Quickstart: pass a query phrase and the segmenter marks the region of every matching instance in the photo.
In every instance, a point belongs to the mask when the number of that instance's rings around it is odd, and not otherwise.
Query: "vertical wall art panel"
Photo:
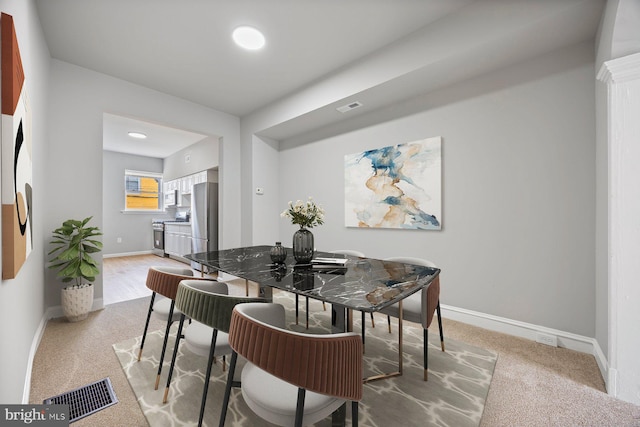
[[[15,277],[33,249],[32,234],[32,153],[30,112],[26,93],[25,78],[12,16],[2,13],[0,21],[1,49],[1,96],[2,107],[1,137],[2,151],[1,174],[2,228],[2,279],[11,279]]]
[[[345,156],[345,226],[352,227],[422,229],[441,230],[441,136],[426,139],[367,151]]]

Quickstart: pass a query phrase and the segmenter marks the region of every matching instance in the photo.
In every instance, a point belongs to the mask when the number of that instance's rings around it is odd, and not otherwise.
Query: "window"
[[[125,211],[157,211],[163,209],[162,198],[162,175],[156,173],[125,170]]]

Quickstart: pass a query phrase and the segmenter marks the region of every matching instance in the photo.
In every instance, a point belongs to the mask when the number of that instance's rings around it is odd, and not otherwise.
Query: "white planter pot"
[[[61,298],[61,302],[63,313],[69,322],[75,322],[86,319],[93,303],[94,287],[92,284],[81,288],[66,288],[62,289]]]

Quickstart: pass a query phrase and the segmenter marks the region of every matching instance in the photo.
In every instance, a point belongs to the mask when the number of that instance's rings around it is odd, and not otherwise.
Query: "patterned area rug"
[[[364,394],[359,406],[359,425],[377,427],[393,425],[412,426],[479,426],[497,356],[491,352],[447,338],[445,329],[446,352],[441,351],[435,318],[429,334],[429,381],[422,381],[422,328],[415,324],[404,321],[403,347],[404,351],[404,372],[402,376],[370,382],[364,385]],[[113,345],[118,358],[150,426],[184,426],[197,424],[206,368],[206,357],[196,355],[181,345],[171,385],[168,404],[162,402],[177,325],[173,325],[159,390],[153,390],[162,342],[163,330],[148,334],[142,359],[139,363],[137,357],[141,336]],[[397,370],[397,319],[392,319],[393,333],[389,335],[385,316],[376,315],[376,328],[371,327],[370,319],[367,314],[365,369],[364,376]],[[212,371],[204,421],[207,426],[218,425],[227,373],[222,371],[222,364],[219,359]],[[226,426],[267,426],[271,425],[253,414],[244,403],[239,388],[232,391]],[[321,302],[310,300],[310,333],[326,333],[330,324],[330,310],[323,311]],[[285,293],[276,293],[273,300],[287,307],[287,321],[291,330],[304,331],[304,299],[300,301],[300,325],[295,324],[293,296]],[[355,313],[354,331],[360,331],[359,313]],[[328,417],[316,426],[330,426],[332,418]],[[240,360],[236,375],[239,379]],[[348,408],[347,425],[350,421]]]

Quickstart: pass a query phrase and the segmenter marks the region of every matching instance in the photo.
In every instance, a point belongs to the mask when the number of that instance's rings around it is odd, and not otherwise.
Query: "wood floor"
[[[175,260],[170,258],[148,254],[131,256],[106,258],[103,259],[103,297],[104,305],[145,297],[151,295],[151,291],[146,286],[146,280],[148,269],[153,266],[174,266],[184,268],[190,268],[190,265]],[[199,275],[198,271],[193,273]]]

